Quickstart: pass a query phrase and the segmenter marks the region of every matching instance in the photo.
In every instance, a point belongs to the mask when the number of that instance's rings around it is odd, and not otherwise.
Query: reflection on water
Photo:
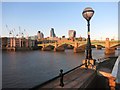
[[[21,51],[15,52],[3,52],[2,63],[3,70],[2,77],[3,75],[3,80],[2,85],[3,83],[3,88],[29,88],[44,82],[54,77],[59,74],[59,70],[62,68],[64,71],[65,72],[81,64],[83,59],[85,58],[85,53],[73,53],[73,50],[67,50],[64,52],[56,52],[38,51],[29,51],[19,52]],[[104,52],[104,50],[99,50],[93,49],[92,54],[93,52],[93,58],[95,59],[103,57],[105,57]],[[118,51],[116,51],[116,56],[118,53]]]

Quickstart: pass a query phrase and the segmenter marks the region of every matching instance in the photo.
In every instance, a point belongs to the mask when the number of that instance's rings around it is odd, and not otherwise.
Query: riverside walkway
[[[120,60],[120,56],[118,57],[113,57],[107,58],[104,60],[106,61],[102,60],[103,62],[99,62],[97,65],[97,70],[91,69],[82,68],[81,65],[65,73],[62,74],[64,75],[63,78],[64,87],[60,86],[60,82],[61,78],[62,77],[58,76],[40,85],[34,87],[30,90],[42,90],[44,88],[51,89],[53,90],[59,88],[69,89],[72,88],[82,89],[85,88],[83,89],[92,88],[103,88],[107,90],[115,90],[115,81],[114,81],[116,77],[117,77],[118,82],[120,80],[117,76],[118,74],[119,76],[120,72],[118,70],[119,69],[120,71],[120,67],[118,68],[119,65],[120,65],[120,62],[119,64],[118,66],[118,63],[116,63]],[[117,70],[117,74],[116,73]],[[116,76],[114,76],[115,74]]]
[[[117,84],[117,88],[120,89],[120,55],[119,58],[118,70],[116,82]]]
[[[117,83],[119,83],[120,85],[120,57],[119,59],[118,70],[117,79]]]
[[[37,90],[39,90],[43,88],[53,88],[51,89],[59,88],[86,88],[90,86],[91,86],[93,85],[89,85],[95,81],[96,80],[94,80],[96,76],[96,71],[91,69],[87,69],[87,70],[84,68],[78,68],[76,69],[75,70],[68,73],[64,75],[63,80],[64,86],[62,87],[60,85],[60,77],[57,78],[57,79],[50,81],[49,82],[39,86],[37,86],[34,88],[32,89]]]
[[[120,56],[119,56],[116,61],[114,67],[112,71],[112,76],[116,77],[116,82],[120,84]]]

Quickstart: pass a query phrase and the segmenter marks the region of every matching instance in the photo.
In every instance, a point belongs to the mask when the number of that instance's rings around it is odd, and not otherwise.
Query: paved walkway
[[[59,86],[60,82],[60,78],[58,78],[42,86],[36,88],[39,90],[41,88],[84,88],[88,86],[90,86],[88,85],[92,82],[96,75],[94,70],[88,69],[87,70],[82,68],[78,68],[73,71],[69,72],[69,73],[64,75],[64,80],[63,78],[64,83],[64,87]]]
[[[120,56],[119,56],[116,61],[112,71],[112,76],[116,77],[116,82],[119,83],[120,83]]]
[[[120,84],[120,62],[119,62],[119,65],[118,65],[117,83],[119,83]],[[120,61],[120,60],[119,60]]]

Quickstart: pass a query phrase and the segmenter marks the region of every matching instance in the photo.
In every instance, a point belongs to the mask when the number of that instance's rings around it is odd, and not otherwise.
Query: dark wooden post
[[[63,79],[63,70],[61,68],[60,73],[60,86],[63,87],[64,86]]]

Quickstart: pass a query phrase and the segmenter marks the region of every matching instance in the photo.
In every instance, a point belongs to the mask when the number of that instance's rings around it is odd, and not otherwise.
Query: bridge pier
[[[51,51],[53,50],[49,47],[44,47],[43,46],[42,51]]]
[[[62,52],[66,50],[62,47],[58,47],[53,49],[55,50],[53,51],[58,52]]]
[[[115,54],[115,48],[105,48],[105,54],[107,55],[111,54]]]
[[[74,48],[74,53],[80,53],[85,51],[85,47],[82,46],[78,47],[78,43],[76,41]]]
[[[99,50],[103,49],[102,48],[102,46],[98,45],[96,45],[96,49]]]
[[[65,51],[64,47],[60,46],[59,47],[57,43],[55,43],[54,51],[56,52],[59,51],[57,52],[61,52]]]
[[[77,47],[79,48],[74,48],[74,53],[80,53],[86,51],[84,49]]]
[[[51,46],[47,46],[43,45],[42,51],[52,51],[53,50]]]
[[[109,38],[106,38],[105,45],[105,52],[104,52],[106,55],[111,54],[115,54],[115,48],[111,48],[110,45],[110,43]]]

